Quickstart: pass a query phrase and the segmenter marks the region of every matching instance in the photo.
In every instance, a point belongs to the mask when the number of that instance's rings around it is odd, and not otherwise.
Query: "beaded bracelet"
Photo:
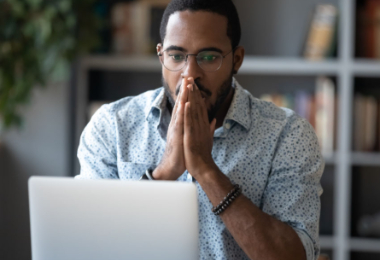
[[[213,213],[216,215],[218,215],[222,213],[236,198],[237,197],[241,194],[241,190],[237,190],[236,193],[234,193],[230,199],[226,201],[220,209]]]
[[[222,200],[218,206],[212,208],[212,212],[216,215],[218,215],[222,213],[232,202],[237,196],[241,194],[241,189],[240,185],[236,184],[235,186],[234,184],[234,189],[228,193],[228,195]]]
[[[234,187],[219,204],[218,206],[212,208],[213,213],[214,212],[221,208],[225,201],[226,201],[241,187],[237,184],[235,184]]]

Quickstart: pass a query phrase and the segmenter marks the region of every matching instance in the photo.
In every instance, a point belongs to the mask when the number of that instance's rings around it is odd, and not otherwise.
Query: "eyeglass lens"
[[[163,52],[163,56],[161,56],[161,60],[164,66],[169,70],[176,71],[180,70],[185,67],[187,60],[187,56],[184,52],[176,50],[169,50]],[[223,56],[218,52],[210,51],[199,52],[196,58],[198,64],[203,70],[208,71],[215,71],[220,68],[222,64]]]

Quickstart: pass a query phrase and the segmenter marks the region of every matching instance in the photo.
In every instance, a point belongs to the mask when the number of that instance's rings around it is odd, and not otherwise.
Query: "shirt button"
[[[226,129],[230,129],[231,128],[231,124],[230,123],[226,123],[225,126]]]

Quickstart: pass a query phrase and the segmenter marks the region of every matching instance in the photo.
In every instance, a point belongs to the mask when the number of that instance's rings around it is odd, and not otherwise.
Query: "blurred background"
[[[159,30],[160,21],[168,0],[137,0],[133,1],[99,0],[2,0],[0,6],[0,259],[31,259],[29,212],[27,184],[28,178],[33,175],[58,176],[74,176],[80,172],[76,154],[80,134],[94,112],[103,104],[159,87],[161,83],[161,65],[155,53],[155,45],[160,42]],[[289,0],[235,0],[242,24],[242,41],[247,55],[241,69],[236,77],[240,84],[255,96],[292,109],[309,121],[316,130],[326,163],[322,183],[323,189],[320,228],[322,253],[335,260],[380,260],[380,0],[311,0],[307,1]]]

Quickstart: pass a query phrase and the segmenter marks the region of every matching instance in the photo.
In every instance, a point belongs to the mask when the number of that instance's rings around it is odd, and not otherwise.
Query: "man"
[[[238,45],[240,40],[240,25],[236,9],[231,0],[173,0],[166,9],[161,23],[161,35],[162,43],[157,45],[157,52],[162,64],[163,88],[147,92],[135,97],[127,97],[111,104],[103,106],[93,117],[83,133],[78,153],[81,165],[80,178],[103,178],[140,179],[146,171],[149,178],[160,180],[194,181],[197,186],[199,195],[200,247],[200,259],[316,259],[319,254],[318,229],[321,189],[320,180],[324,167],[317,140],[311,125],[291,111],[257,99],[244,90],[232,76],[238,72],[244,57],[244,48]],[[242,194],[223,199],[227,194],[237,190],[235,184],[242,186]],[[221,200],[224,206],[214,212],[210,209],[218,206]]]

